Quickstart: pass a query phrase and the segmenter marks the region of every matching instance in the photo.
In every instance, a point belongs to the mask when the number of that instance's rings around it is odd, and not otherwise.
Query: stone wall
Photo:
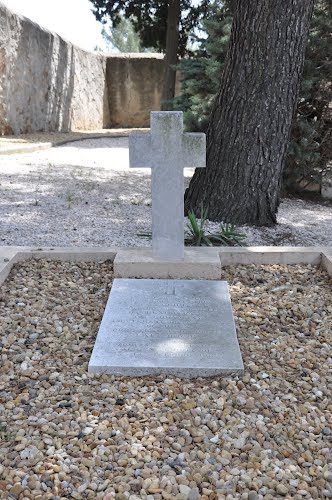
[[[163,68],[163,54],[121,54],[101,55],[87,52],[66,41],[56,34],[44,29],[26,18],[12,12],[0,1],[0,135],[15,134],[42,131],[90,130],[113,127],[148,127],[150,110],[160,110]]]
[[[0,2],[0,135],[24,133],[38,131],[65,131],[79,129],[99,129],[108,125],[110,121],[105,77],[106,71],[106,57],[84,51],[27,19],[12,12]]]
[[[160,110],[160,102],[163,74],[163,55],[154,53],[150,54],[143,53],[141,54],[115,54],[107,56],[107,79],[110,116],[111,125],[115,127],[119,126],[130,127],[144,127],[149,126],[149,115],[150,111],[156,111]]]

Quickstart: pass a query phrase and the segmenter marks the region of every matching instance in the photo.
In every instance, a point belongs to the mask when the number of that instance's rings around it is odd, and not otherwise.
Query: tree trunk
[[[171,105],[170,101],[174,98],[175,88],[176,71],[174,67],[177,63],[177,57],[179,41],[180,4],[180,0],[169,0],[168,10],[166,44],[166,49],[164,61],[164,68],[163,85],[161,101],[161,110],[167,110],[171,109]]]
[[[295,110],[300,76],[304,58],[304,52],[313,6],[313,0],[238,0],[232,30],[232,35],[219,90],[211,116],[207,134],[207,169],[197,169],[186,192],[185,204],[186,210],[193,209],[197,214],[202,202],[209,210],[209,219],[240,224],[269,225],[276,223],[282,174],[293,114]]]

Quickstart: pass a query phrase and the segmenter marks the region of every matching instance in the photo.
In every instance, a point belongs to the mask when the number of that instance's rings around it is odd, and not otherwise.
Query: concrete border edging
[[[5,155],[26,153],[35,152],[48,149],[54,147],[59,147],[65,145],[69,143],[75,142],[92,139],[112,138],[116,138],[127,137],[129,134],[122,133],[118,135],[106,135],[108,134],[101,135],[97,135],[86,137],[79,137],[70,139],[66,139],[59,141],[40,143],[24,144],[6,147],[0,148],[0,155]]]
[[[332,249],[330,248],[325,254],[325,251],[322,255],[321,262],[322,267],[327,271],[330,276],[332,276]]]
[[[131,278],[188,279],[221,279],[222,266],[241,264],[247,265],[254,264],[282,264],[286,265],[301,264],[321,265],[332,277],[332,247],[221,247],[208,248],[198,247],[186,248],[186,255],[184,261],[159,261],[152,258],[151,248],[82,247],[72,247],[44,248],[9,246],[0,248],[0,285],[4,282],[14,264],[33,258],[74,262],[85,261],[101,262],[107,260],[114,262],[114,271],[115,277]]]
[[[331,251],[330,247],[275,247],[271,246],[267,247],[262,246],[260,247],[233,247],[231,251],[228,247],[219,248],[219,253],[222,265],[243,264],[283,264],[287,265],[298,264],[312,264],[317,265],[320,263],[322,256],[325,252]]]
[[[0,148],[0,155],[9,155],[13,154],[30,153],[48,149],[54,146],[52,142],[48,142],[46,143],[40,143],[26,144],[11,146]]]
[[[69,247],[46,248],[24,247],[0,247],[0,285],[5,281],[13,265],[20,262],[31,259],[45,259],[74,262],[102,262],[108,260],[114,261],[117,250],[112,248],[94,247],[85,248]]]
[[[128,137],[130,133],[140,130],[143,133],[148,131],[150,129],[144,128],[140,129],[136,128],[121,130],[112,129],[112,131],[105,133],[96,133],[91,135],[85,134],[81,136],[63,139],[52,141],[36,143],[16,143],[12,146],[8,146],[0,147],[0,155],[5,155],[27,153],[48,149],[53,147],[57,147],[65,145],[74,142],[93,139],[114,138],[124,138]]]

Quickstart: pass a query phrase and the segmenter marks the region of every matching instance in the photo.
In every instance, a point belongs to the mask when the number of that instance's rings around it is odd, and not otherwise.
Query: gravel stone
[[[29,260],[15,265],[6,281],[0,288],[0,455],[0,498],[61,500],[65,498],[86,499],[205,499],[273,500],[278,498],[311,499],[332,498],[331,485],[332,377],[331,373],[332,283],[326,272],[311,266],[232,266],[224,268],[221,277],[229,282],[238,335],[245,368],[244,377],[185,380],[163,376],[130,378],[87,374],[87,366],[112,282],[112,263],[73,263]]]
[[[0,155],[1,182],[0,187],[0,214],[1,224],[0,245],[21,245],[42,247],[65,246],[149,246],[151,242],[138,235],[151,231],[151,187],[149,169],[129,169],[128,138],[105,138],[89,139],[38,152],[12,155]],[[245,246],[265,245],[302,246],[332,245],[331,202],[326,201],[316,202],[288,198],[282,200],[278,215],[278,225],[270,228],[244,227],[240,229],[247,235]],[[185,186],[187,186],[194,170],[185,168]],[[207,228],[214,232],[220,225],[207,221]]]

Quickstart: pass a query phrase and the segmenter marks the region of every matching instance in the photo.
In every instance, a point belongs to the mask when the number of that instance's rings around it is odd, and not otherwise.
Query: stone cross
[[[152,248],[154,257],[168,259],[184,259],[184,184],[183,169],[190,167],[197,168],[206,166],[206,139],[204,133],[183,133],[183,112],[150,112],[151,133],[134,133],[129,136],[129,155],[131,168],[152,168]]]

